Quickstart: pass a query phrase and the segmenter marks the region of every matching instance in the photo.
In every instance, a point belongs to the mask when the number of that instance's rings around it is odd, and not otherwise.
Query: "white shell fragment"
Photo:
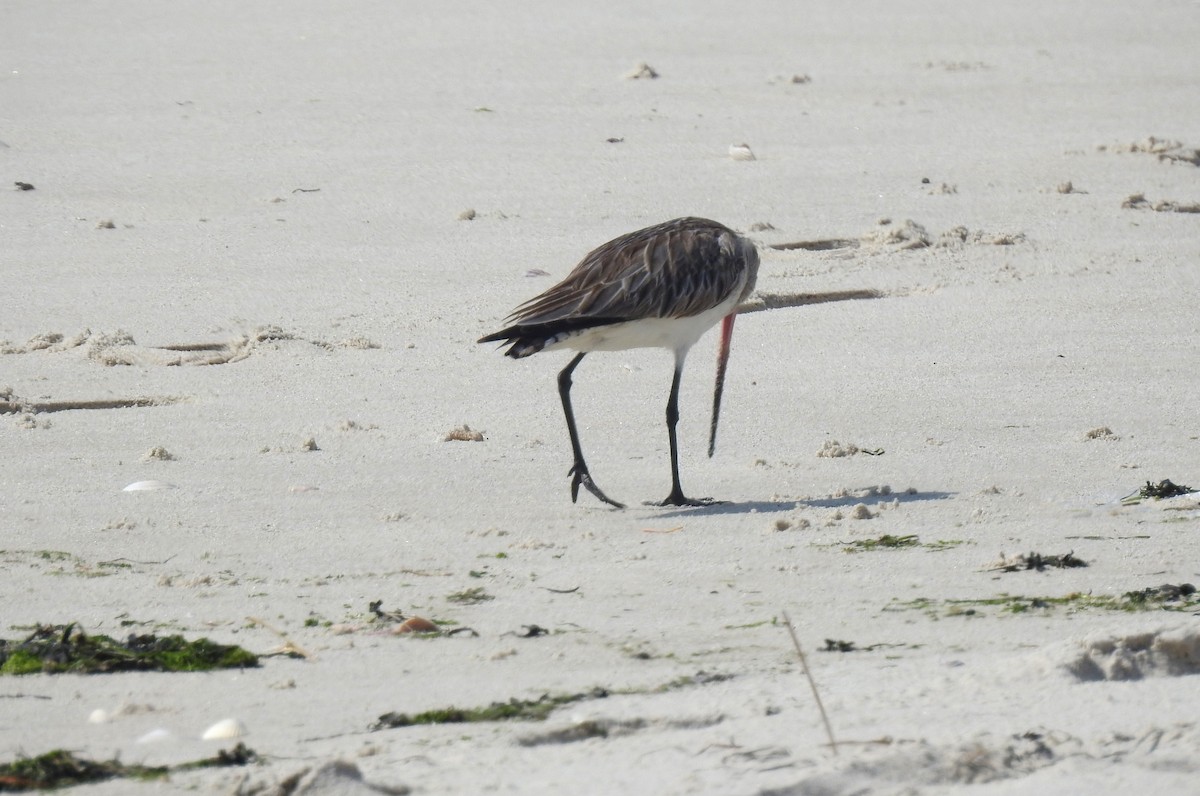
[[[111,719],[108,711],[99,708],[92,711],[89,715],[88,722],[94,724],[102,724],[107,722]]]
[[[171,731],[165,728],[159,727],[151,730],[136,739],[136,743],[141,744],[158,743],[173,740],[174,736]]]
[[[130,492],[135,491],[147,491],[172,489],[176,486],[166,482],[157,480],[146,480],[132,483],[126,486],[122,491]]]
[[[749,146],[744,143],[739,144],[732,144],[729,148],[729,155],[733,160],[742,161],[754,161],[756,158]]]
[[[235,718],[230,718],[219,721],[208,728],[201,736],[203,740],[222,740],[240,738],[247,734],[247,730],[244,724],[239,720]]]
[[[645,62],[640,62],[622,76],[626,79],[657,79],[660,75],[655,69]]]

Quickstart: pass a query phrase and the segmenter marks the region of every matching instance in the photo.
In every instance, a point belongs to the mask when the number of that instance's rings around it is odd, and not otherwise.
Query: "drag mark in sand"
[[[89,328],[69,339],[60,333],[44,333],[36,335],[23,345],[14,345],[7,341],[0,341],[0,354],[11,355],[37,352],[58,353],[86,346],[86,358],[107,366],[148,366],[217,365],[237,362],[262,349],[263,344],[293,341],[310,344],[328,350],[339,349],[378,349],[380,345],[362,337],[351,337],[335,343],[294,334],[274,325],[264,325],[230,340],[221,342],[208,341],[175,343],[155,346],[139,346],[130,334],[120,329],[93,335]]]
[[[963,225],[955,226],[936,235],[921,224],[912,220],[895,223],[888,216],[879,219],[875,227],[855,238],[839,237],[766,244],[766,248],[778,251],[809,251],[818,252],[862,248],[869,254],[884,251],[926,249],[924,248],[959,249],[969,246],[1007,246],[1025,242],[1026,236],[1020,232],[995,233],[977,229],[972,230]],[[938,192],[954,193],[952,186],[943,186]],[[882,295],[847,296],[846,298],[874,298]],[[845,300],[831,293],[828,301]]]
[[[28,413],[33,414],[77,410],[96,410],[166,406],[185,401],[187,398],[176,396],[159,396],[121,399],[68,400],[41,402],[31,402],[18,399],[0,400],[0,414]]]
[[[1136,153],[1153,155],[1161,162],[1172,164],[1189,164],[1200,168],[1200,147],[1194,147],[1175,140],[1149,136],[1143,140],[1123,144],[1099,145],[1095,148],[1099,152],[1107,152],[1117,154]]]

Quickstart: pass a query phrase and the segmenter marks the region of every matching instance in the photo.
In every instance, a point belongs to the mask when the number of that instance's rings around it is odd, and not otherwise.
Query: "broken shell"
[[[247,734],[247,730],[244,724],[239,720],[235,718],[229,718],[218,722],[209,727],[202,735],[202,740],[222,740],[238,738],[242,737]]]
[[[126,486],[122,491],[146,491],[170,489],[176,488],[171,484],[163,481],[155,480],[147,480],[132,483]]]
[[[110,718],[108,711],[101,709],[95,709],[89,714],[88,723],[101,724],[108,722]]]
[[[730,145],[729,150],[729,155],[733,160],[742,161],[752,161],[757,159],[747,144],[743,143],[739,144]]]
[[[174,736],[169,730],[160,727],[151,730],[136,739],[136,743],[141,744],[161,742],[171,740]]]
[[[645,62],[640,62],[622,76],[627,79],[657,79],[660,75],[655,69]]]
[[[394,632],[398,634],[411,633],[434,633],[439,632],[437,625],[429,620],[419,617],[410,617],[398,626]]]

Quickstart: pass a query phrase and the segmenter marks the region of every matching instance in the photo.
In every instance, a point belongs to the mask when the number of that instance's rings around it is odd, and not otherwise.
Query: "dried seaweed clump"
[[[1189,487],[1175,484],[1170,479],[1165,479],[1156,484],[1148,480],[1143,488],[1138,493],[1141,498],[1169,498],[1192,493],[1196,491]]]
[[[468,425],[464,424],[463,426],[453,429],[446,434],[443,441],[467,441],[480,442],[486,440],[481,432],[471,429]]]

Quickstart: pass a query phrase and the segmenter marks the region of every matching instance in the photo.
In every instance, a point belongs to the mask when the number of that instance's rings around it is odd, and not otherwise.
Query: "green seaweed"
[[[928,598],[918,598],[906,601],[894,600],[882,609],[888,612],[915,610],[921,611],[931,618],[984,615],[981,609],[996,608],[1005,613],[1026,614],[1060,608],[1073,612],[1084,610],[1102,610],[1132,612],[1159,610],[1177,612],[1194,611],[1199,603],[1194,586],[1185,583],[1177,586],[1169,584],[1128,592],[1118,596],[1074,592],[1059,596],[1027,596],[1004,594],[989,598],[955,599],[936,600]]]
[[[460,604],[475,604],[494,599],[494,597],[486,592],[484,588],[480,587],[475,587],[447,595],[446,599],[450,602]]]
[[[220,750],[216,756],[169,766],[147,766],[120,763],[116,760],[101,762],[81,757],[60,748],[38,756],[0,764],[0,792],[18,792],[61,788],[119,778],[151,780],[164,778],[172,771],[217,767],[242,766],[259,760],[256,753],[240,743],[231,750]]]
[[[369,727],[373,731],[421,725],[509,721],[543,721],[556,709],[564,705],[587,700],[602,699],[614,694],[626,695],[631,694],[661,693],[682,688],[709,684],[730,679],[733,675],[702,672],[693,675],[681,677],[655,688],[612,691],[602,688],[594,688],[588,691],[556,695],[545,694],[535,700],[510,699],[506,702],[495,702],[483,707],[465,709],[454,707],[430,710],[414,714],[391,712],[383,714]]]
[[[883,549],[896,549],[908,547],[915,547],[921,545],[918,535],[910,535],[898,536],[886,534],[874,539],[855,540],[842,545],[847,552],[862,552]]]
[[[963,544],[962,540],[937,540],[933,542],[922,543],[917,535],[913,534],[903,535],[884,534],[877,538],[856,540],[839,544],[845,552],[854,553],[919,547],[928,550],[936,552],[948,550]]]
[[[100,762],[79,757],[65,750],[54,750],[36,757],[20,759],[10,763],[0,764],[0,791],[16,792],[66,787],[82,784],[98,782],[122,776],[139,779],[148,779],[164,777],[169,773],[165,767],[148,767],[122,764],[116,761]]]
[[[611,693],[603,689],[594,689],[587,692],[554,696],[544,695],[535,700],[511,699],[507,702],[494,702],[484,707],[463,709],[453,707],[430,710],[415,714],[392,712],[384,714],[370,727],[374,730],[432,724],[450,724],[517,720],[530,721],[540,721],[546,719],[551,712],[562,705],[583,700],[605,698]]]
[[[74,625],[41,625],[23,641],[0,640],[0,675],[19,675],[35,673],[107,673],[129,671],[206,671],[215,669],[257,667],[258,657],[238,646],[218,644],[203,638],[191,642],[179,635],[132,634],[123,642],[104,635],[88,635]]]

